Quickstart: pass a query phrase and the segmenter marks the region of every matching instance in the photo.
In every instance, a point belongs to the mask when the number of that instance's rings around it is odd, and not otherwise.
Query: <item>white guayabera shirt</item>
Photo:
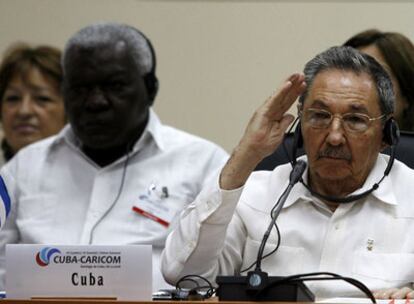
[[[135,244],[153,244],[153,291],[167,285],[162,278],[159,266],[159,259],[167,236],[173,227],[179,212],[187,205],[193,201],[204,185],[209,175],[213,175],[219,171],[228,157],[227,153],[213,143],[162,124],[151,110],[149,122],[143,134],[130,153],[125,171],[126,156],[105,167],[99,167],[82,152],[70,126],[66,126],[58,135],[34,144],[20,151],[0,172],[9,191],[12,206],[10,215],[0,235],[0,275],[4,285],[4,251],[6,243],[69,244],[101,244],[112,245]],[[122,177],[125,172],[125,179],[122,186]],[[0,282],[0,289],[5,287]]]
[[[302,184],[296,184],[286,202],[277,220],[281,235],[281,244],[279,250],[262,261],[262,270],[274,276],[284,276],[312,272],[332,272],[360,280],[372,290],[391,287],[411,286],[414,280],[414,171],[395,159],[394,165],[389,175],[372,194],[358,201],[341,205],[333,212],[323,203],[311,195]],[[220,190],[217,181],[204,190],[195,201],[181,214],[180,222],[167,240],[162,262],[162,269],[167,281],[173,282],[183,275],[192,273],[204,276],[213,282],[218,274],[225,275],[232,275],[252,264],[256,259],[259,246],[270,220],[270,211],[288,183],[291,166],[288,164],[277,167],[274,171],[261,171],[253,173],[243,188],[230,191]],[[305,282],[318,297],[349,296],[362,297],[363,293],[348,283],[335,282]],[[370,188],[381,179],[388,162],[388,156],[380,155],[364,186],[353,194],[360,193]],[[274,229],[267,243],[265,253],[269,252],[277,245],[277,235]],[[305,170],[304,177],[308,176]]]

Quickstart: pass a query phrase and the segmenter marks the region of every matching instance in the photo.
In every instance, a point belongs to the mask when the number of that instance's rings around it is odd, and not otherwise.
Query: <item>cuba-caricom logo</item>
[[[61,253],[59,249],[56,248],[46,247],[44,248],[43,248],[37,253],[36,257],[36,261],[38,265],[43,267],[47,266],[50,262],[50,259],[53,254],[58,253],[60,254]]]

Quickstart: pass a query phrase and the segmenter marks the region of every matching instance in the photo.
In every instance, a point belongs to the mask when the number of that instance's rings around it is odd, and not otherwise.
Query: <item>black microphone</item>
[[[303,160],[298,160],[292,170],[290,174],[289,182],[292,186],[298,182],[301,178],[305,170],[307,165],[305,161]]]
[[[266,285],[267,277],[267,273],[261,271],[261,262],[263,258],[263,254],[265,246],[272,229],[281,210],[294,185],[301,179],[302,175],[305,170],[307,165],[305,161],[299,159],[294,166],[290,174],[289,180],[289,184],[282,194],[279,198],[277,202],[271,211],[271,221],[264,235],[258,251],[255,270],[248,273],[248,280],[249,290],[257,290],[261,289]]]
[[[272,213],[273,225],[276,220],[276,219],[280,212],[291,190],[296,183],[300,181],[305,170],[307,165],[305,161],[301,160],[299,160],[294,166],[290,174],[289,180],[289,184],[287,188],[279,199],[277,203],[273,209],[272,208]]]

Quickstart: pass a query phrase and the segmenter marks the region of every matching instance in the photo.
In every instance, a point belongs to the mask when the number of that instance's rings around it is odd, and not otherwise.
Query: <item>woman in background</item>
[[[29,144],[55,134],[60,131],[66,122],[63,100],[61,94],[62,73],[61,62],[61,51],[51,46],[39,46],[34,48],[24,44],[16,44],[7,50],[0,66],[0,114],[4,135],[1,145],[3,152],[4,160],[7,161],[22,148]]]
[[[357,34],[345,42],[344,45],[353,47],[375,58],[388,72],[392,80],[396,97],[396,107],[394,115],[401,130],[410,131],[414,131],[414,46],[410,40],[402,34],[393,32],[383,32],[374,29],[370,29]]]

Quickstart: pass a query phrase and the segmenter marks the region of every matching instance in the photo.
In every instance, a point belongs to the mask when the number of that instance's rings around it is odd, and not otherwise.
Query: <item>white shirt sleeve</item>
[[[165,280],[171,284],[175,284],[182,276],[192,274],[201,275],[213,283],[217,274],[233,274],[234,270],[239,268],[242,260],[241,256],[240,241],[244,237],[239,237],[240,233],[244,234],[242,225],[237,216],[233,216],[238,201],[242,192],[243,188],[239,188],[231,191],[221,190],[218,185],[218,177],[214,182],[203,190],[193,203],[186,208],[182,213],[178,224],[169,236],[167,240],[165,249],[162,256],[162,262],[161,267]],[[226,239],[226,232],[231,221],[232,223],[231,228],[240,231],[236,233],[229,234],[235,237],[231,240]]]
[[[5,254],[5,248],[6,244],[11,243],[17,243],[19,238],[19,234],[18,230],[16,226],[16,211],[17,207],[16,203],[16,196],[18,191],[16,183],[14,178],[11,172],[14,167],[10,166],[10,164],[5,165],[0,172],[0,174],[4,181],[5,186],[10,197],[11,208],[5,223],[2,227],[0,235],[0,290],[5,290],[5,271],[6,267]]]

